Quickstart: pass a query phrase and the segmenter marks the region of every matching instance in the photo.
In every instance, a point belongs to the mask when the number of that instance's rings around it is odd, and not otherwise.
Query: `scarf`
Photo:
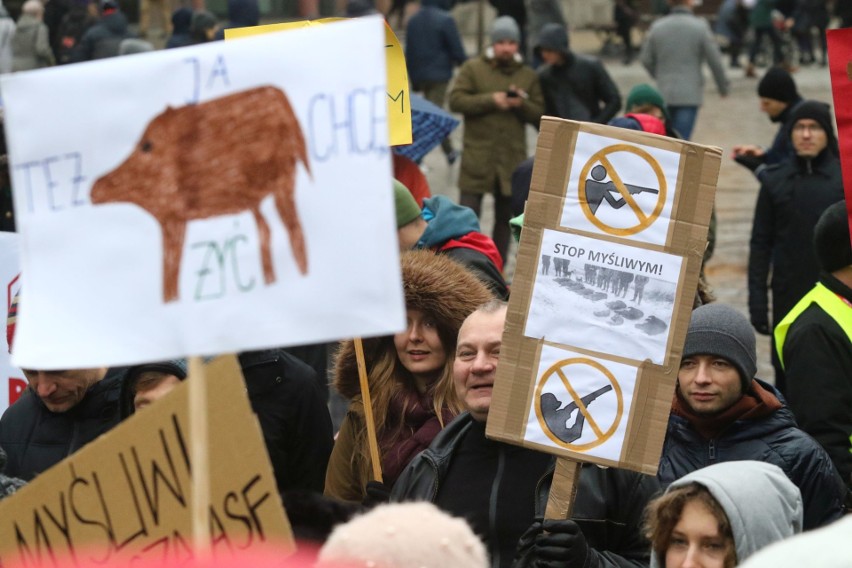
[[[783,407],[783,405],[776,396],[762,387],[758,382],[752,380],[750,392],[745,393],[736,403],[727,409],[715,415],[700,415],[693,412],[681,395],[680,390],[676,389],[672,405],[672,413],[685,418],[702,437],[708,440],[717,438],[722,432],[737,420],[753,420],[763,418]]]

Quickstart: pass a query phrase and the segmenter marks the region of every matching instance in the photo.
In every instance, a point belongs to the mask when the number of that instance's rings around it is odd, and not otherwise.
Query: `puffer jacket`
[[[736,420],[715,439],[705,440],[685,418],[674,414],[670,415],[658,476],[660,483],[667,485],[693,471],[720,462],[755,460],[773,464],[781,468],[802,493],[804,508],[804,529],[808,530],[829,524],[842,516],[846,488],[825,450],[812,438],[798,428],[789,407],[785,406],[766,417],[753,420]],[[767,383],[754,379],[766,390],[778,399],[783,401],[776,389]]]
[[[460,69],[449,96],[450,110],[464,115],[464,147],[458,185],[462,192],[483,194],[493,192],[498,182],[501,194],[507,196],[511,194],[511,173],[527,157],[526,124],[538,125],[544,109],[544,101],[538,77],[535,71],[524,64],[519,56],[504,67],[494,61],[492,48],[488,48],[482,56],[467,60]],[[516,110],[500,111],[493,99],[493,93],[509,90],[512,85],[526,92],[528,96]]]
[[[4,474],[28,481],[78,450],[118,424],[120,420],[119,397],[126,368],[111,368],[103,379],[92,386],[80,402],[68,411],[60,413],[50,412],[34,392],[28,387],[19,399],[5,411],[0,422],[0,446],[6,451],[8,460]]]
[[[659,485],[653,477],[629,471],[586,464],[581,469],[576,498],[571,517],[581,528],[591,551],[586,568],[649,566],[650,548],[641,531],[642,517],[646,504],[659,492]],[[455,452],[465,437],[482,432],[469,413],[463,413],[452,422],[436,437],[431,446],[412,461],[394,486],[391,496],[393,502],[420,500],[435,502]],[[486,542],[491,558],[502,558],[500,565],[518,568],[532,565],[532,559],[523,553],[529,543],[519,542],[521,534],[508,538],[509,542]],[[554,468],[551,463],[535,486],[535,518],[542,518],[547,504]],[[499,550],[520,548],[521,554],[512,563],[510,554],[499,554]],[[503,446],[510,453],[519,447],[489,441],[482,436],[482,443]],[[493,472],[481,472],[482,479],[494,479]],[[499,491],[499,482],[496,478],[492,490]],[[530,517],[528,524],[532,524],[534,519]],[[472,476],[481,473],[471,472]]]

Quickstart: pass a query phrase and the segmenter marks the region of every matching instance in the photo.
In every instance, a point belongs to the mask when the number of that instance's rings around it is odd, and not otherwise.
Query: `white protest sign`
[[[20,288],[19,251],[19,238],[16,233],[0,232],[0,285],[2,285],[3,307],[3,321],[6,322],[6,318],[14,298]],[[13,365],[10,358],[6,332],[0,341],[0,414],[20,397],[27,385],[25,378],[21,370]]]
[[[391,333],[405,326],[391,185],[385,94],[384,28],[381,18],[365,18],[322,26],[2,77],[17,218],[22,232],[22,264],[26,282],[13,359],[20,365],[53,368],[100,366]]]

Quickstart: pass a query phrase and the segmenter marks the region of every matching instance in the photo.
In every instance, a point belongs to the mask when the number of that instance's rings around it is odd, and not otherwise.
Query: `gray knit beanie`
[[[510,16],[502,16],[495,19],[492,25],[490,36],[492,44],[502,41],[508,40],[520,43],[520,30],[515,20]]]
[[[739,372],[744,392],[748,390],[757,370],[755,336],[749,321],[732,307],[724,304],[712,303],[701,306],[693,311],[685,342],[683,354],[684,358],[696,355],[711,355],[721,357],[732,363]]]

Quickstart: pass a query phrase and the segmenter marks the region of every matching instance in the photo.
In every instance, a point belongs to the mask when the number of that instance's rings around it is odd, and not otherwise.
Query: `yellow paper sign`
[[[387,98],[387,111],[389,130],[389,145],[394,146],[412,144],[412,130],[410,100],[410,90],[404,53],[401,44],[389,25],[385,21],[387,84],[386,90]],[[347,18],[325,18],[317,20],[309,20],[230,29],[225,29],[225,39],[227,40],[280,31],[284,31],[302,28],[345,20]]]

